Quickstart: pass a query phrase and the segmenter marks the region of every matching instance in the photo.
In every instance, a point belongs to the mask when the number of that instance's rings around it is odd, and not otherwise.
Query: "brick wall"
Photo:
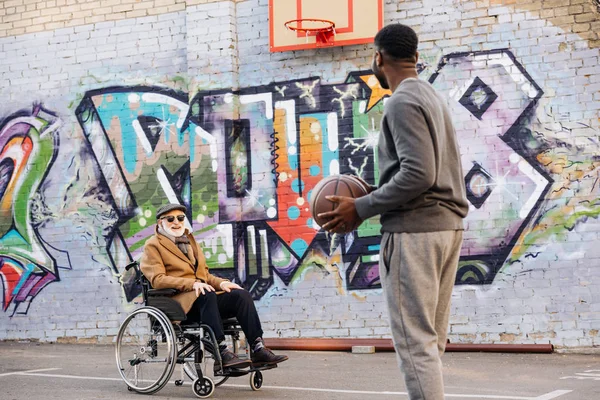
[[[48,1],[32,0],[8,0],[0,3],[0,16],[3,20],[0,24],[0,37],[20,35],[27,33],[31,33],[109,21],[114,21],[149,16],[153,16],[185,10],[187,6],[210,3],[220,0],[67,0],[52,0]]]
[[[0,216],[0,272],[3,294],[0,339],[32,339],[46,341],[111,341],[125,315],[139,305],[139,293],[123,269],[129,259],[139,257],[145,239],[151,235],[155,208],[169,199],[190,205],[189,219],[213,272],[239,281],[254,294],[268,337],[387,337],[389,333],[377,272],[379,227],[377,220],[366,221],[358,232],[343,239],[325,237],[312,223],[306,207],[308,192],[321,177],[338,171],[359,174],[374,184],[378,178],[373,149],[384,102],[371,87],[369,67],[373,50],[367,45],[278,53],[269,53],[268,1],[149,1],[31,2],[16,0],[0,4],[0,94],[0,176],[3,212]],[[600,127],[599,17],[596,0],[546,1],[386,1],[385,22],[404,22],[420,33],[420,78],[431,81],[453,108],[471,205],[452,309],[450,340],[456,342],[501,343],[549,343],[568,348],[598,346],[600,269],[598,250],[598,135]]]

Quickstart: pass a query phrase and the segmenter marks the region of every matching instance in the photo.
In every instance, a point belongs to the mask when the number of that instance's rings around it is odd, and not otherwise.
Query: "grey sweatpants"
[[[445,348],[452,290],[454,285],[462,241],[463,231],[444,231],[420,233],[383,233],[380,254],[380,273],[384,294],[386,298],[393,340],[400,368],[403,373],[410,400],[437,400],[444,399],[444,394],[441,357]]]

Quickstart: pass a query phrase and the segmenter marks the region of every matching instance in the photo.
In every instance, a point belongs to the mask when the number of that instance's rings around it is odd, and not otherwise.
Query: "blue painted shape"
[[[131,173],[135,172],[137,161],[138,145],[138,138],[132,124],[135,119],[140,115],[150,116],[163,121],[168,121],[162,135],[162,139],[167,145],[172,139],[170,133],[172,126],[176,124],[179,118],[179,112],[171,112],[171,105],[167,103],[149,102],[144,101],[144,92],[125,92],[121,93],[108,93],[103,96],[103,101],[97,109],[99,117],[106,131],[110,128],[112,119],[117,118],[120,124],[121,134],[121,138],[120,143],[126,170]],[[133,111],[130,107],[129,95],[136,94],[140,97],[140,107]],[[186,131],[182,132],[176,129],[177,133],[175,138],[180,146],[183,145]],[[188,130],[196,128],[191,123]],[[108,102],[107,97],[112,96],[112,101]],[[193,152],[190,152],[190,158],[192,158]],[[146,155],[151,157],[151,153]]]
[[[294,252],[300,257],[302,257],[308,248],[308,247],[307,243],[303,240],[301,239],[297,239],[292,242],[291,247]]]
[[[299,208],[295,206],[291,206],[288,210],[288,216],[291,220],[295,220],[299,218],[300,216],[300,212]]]
[[[291,189],[296,193],[300,193],[300,191],[304,189],[304,182],[298,179],[294,179],[291,185]]]
[[[7,247],[14,246],[28,246],[29,244],[27,241],[16,229],[12,228],[0,239],[0,245],[6,244]]]
[[[299,160],[298,155],[298,150],[297,146],[288,146],[288,160],[290,167],[291,170],[297,171],[298,169]],[[295,147],[296,149],[296,154],[290,154],[289,147]]]

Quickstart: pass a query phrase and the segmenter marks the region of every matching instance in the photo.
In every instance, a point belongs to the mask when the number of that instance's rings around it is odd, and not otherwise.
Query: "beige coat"
[[[220,290],[220,284],[227,279],[219,278],[209,273],[205,257],[193,236],[186,231],[187,236],[190,242],[194,255],[197,260],[197,270],[194,265],[172,240],[156,231],[155,235],[146,241],[143,254],[140,261],[141,270],[154,289],[174,288],[182,292],[172,297],[183,307],[184,313],[188,313],[197,297],[192,287],[196,281],[201,281],[213,286],[216,290]]]

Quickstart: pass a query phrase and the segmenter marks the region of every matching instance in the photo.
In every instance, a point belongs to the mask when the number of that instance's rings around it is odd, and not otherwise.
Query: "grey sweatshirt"
[[[426,232],[463,229],[463,220],[468,211],[464,178],[456,135],[447,106],[428,82],[414,78],[409,78],[402,81],[385,105],[378,145],[378,159],[380,178],[378,188],[369,194],[356,200],[357,212],[363,220],[379,214],[383,232]]]

